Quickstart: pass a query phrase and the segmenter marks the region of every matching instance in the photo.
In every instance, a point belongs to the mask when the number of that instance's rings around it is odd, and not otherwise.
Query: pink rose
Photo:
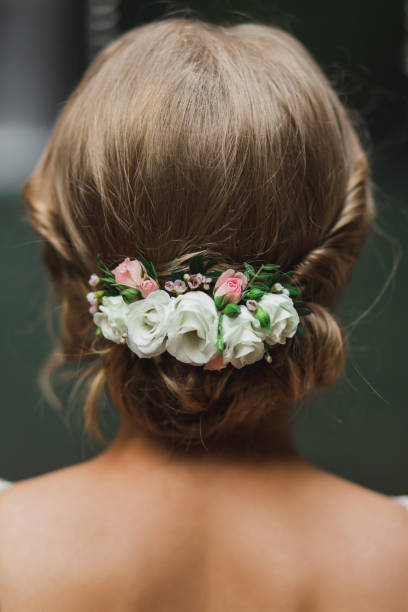
[[[145,298],[151,293],[159,288],[159,287],[156,281],[150,277],[145,277],[147,278],[142,279],[139,286],[141,292],[144,298]]]
[[[222,357],[219,353],[217,356],[213,358],[204,365],[204,369],[209,370],[220,370],[226,367],[226,365],[223,361]]]
[[[226,301],[234,303],[238,303],[241,297],[242,292],[245,288],[247,284],[247,278],[242,272],[236,272],[232,269],[228,269],[220,275],[215,285],[215,290],[214,297],[225,296]]]
[[[114,276],[117,283],[120,284],[136,288],[140,285],[142,278],[146,273],[145,268],[141,262],[135,259],[131,261],[128,257],[123,262],[118,265],[113,271]]]
[[[236,272],[232,269],[228,269],[222,273],[218,278],[215,284],[215,289],[216,289],[221,285],[229,278],[237,278],[241,279],[242,283],[242,289],[245,289],[246,286],[248,281],[247,282],[247,277],[241,272]],[[207,281],[208,283],[208,278]]]

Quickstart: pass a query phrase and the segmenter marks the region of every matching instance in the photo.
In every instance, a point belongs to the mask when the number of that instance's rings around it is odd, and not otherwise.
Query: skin
[[[0,496],[0,612],[86,612],[228,612],[324,612],[398,612],[408,609],[408,512],[393,500],[318,469],[299,456],[291,445],[287,419],[275,420],[270,428],[264,427],[257,444],[258,454],[199,451],[196,455],[180,456],[145,435],[136,435],[131,423],[124,420],[116,441],[94,460],[15,484]]]

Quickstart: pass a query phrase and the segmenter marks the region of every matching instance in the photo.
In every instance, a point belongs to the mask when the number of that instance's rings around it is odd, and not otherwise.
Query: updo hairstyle
[[[44,259],[61,302],[61,350],[65,359],[79,362],[79,375],[86,369],[90,386],[85,409],[87,427],[97,429],[99,393],[106,384],[116,410],[131,415],[135,426],[171,444],[188,447],[231,439],[238,432],[252,432],[261,426],[273,410],[289,408],[314,388],[333,384],[342,372],[346,355],[346,338],[336,317],[329,310],[346,283],[374,214],[366,157],[342,103],[310,55],[292,36],[276,28],[248,24],[224,27],[187,19],[170,19],[135,28],[114,41],[97,56],[62,110],[45,153],[23,191],[33,225],[43,238]],[[181,363],[166,352],[158,359],[133,359],[127,347],[96,338],[86,299],[89,277],[96,269],[96,253],[111,267],[140,252],[155,264],[161,283],[171,278],[171,268],[176,262],[186,266],[198,245],[205,255],[221,255],[217,269],[240,268],[245,260],[256,266],[268,261],[296,271],[294,279],[313,312],[301,320],[305,333],[273,348],[271,365],[262,360],[238,370],[230,365],[216,372]]]

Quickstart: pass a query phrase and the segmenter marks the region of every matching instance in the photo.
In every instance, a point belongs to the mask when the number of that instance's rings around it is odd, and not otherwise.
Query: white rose
[[[284,294],[267,293],[262,296],[258,303],[270,315],[270,323],[271,333],[266,335],[265,340],[270,346],[277,343],[285,344],[287,338],[295,335],[299,322],[299,316],[293,304],[293,300],[288,296]]]
[[[203,365],[217,355],[216,345],[217,337],[218,313],[213,299],[207,294],[197,289],[180,295],[175,299],[169,312],[167,324],[168,330],[167,351],[181,362],[196,365]]]
[[[223,315],[223,336],[224,344],[223,359],[224,363],[230,362],[234,367],[239,368],[253,363],[261,359],[264,354],[264,347],[263,340],[266,331],[261,326],[260,322],[248,310],[245,306],[240,305],[240,314],[234,318]]]
[[[154,357],[162,353],[167,349],[165,345],[167,332],[166,324],[167,320],[167,313],[170,303],[176,298],[171,298],[167,292],[163,290],[155,290],[145,298],[132,303],[129,307],[128,320],[128,332],[127,343],[130,349],[140,358]]]
[[[121,296],[116,296],[108,297],[104,296],[102,299],[102,303],[99,307],[99,310],[95,313],[93,318],[95,325],[101,328],[102,333],[105,338],[116,343],[123,343],[124,341],[123,334],[126,334],[127,328],[127,316],[129,308]]]

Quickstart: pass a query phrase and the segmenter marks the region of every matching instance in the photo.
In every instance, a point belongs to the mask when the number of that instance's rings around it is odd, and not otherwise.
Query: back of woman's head
[[[44,238],[45,261],[62,302],[62,350],[66,358],[91,362],[91,386],[86,409],[88,424],[95,424],[97,396],[106,382],[116,408],[133,416],[135,426],[175,443],[193,446],[201,440],[230,439],[238,430],[250,432],[260,426],[272,411],[290,406],[315,387],[332,384],[343,370],[347,342],[338,322],[328,309],[346,283],[373,214],[366,158],[342,104],[313,60],[296,40],[278,29],[249,24],[225,28],[185,19],[172,19],[133,29],[106,48],[91,65],[61,113],[47,149],[23,191],[35,227]],[[96,339],[86,300],[88,278],[95,268],[97,252],[110,267],[141,252],[155,264],[160,281],[168,280],[173,263],[186,263],[197,247],[221,257],[218,269],[271,262],[296,271],[294,279],[302,288],[302,298],[309,302],[313,312],[302,320],[304,334],[274,348],[272,365],[262,360],[238,370],[231,366],[215,372],[180,362],[166,352],[159,359],[134,359],[127,348]]]

